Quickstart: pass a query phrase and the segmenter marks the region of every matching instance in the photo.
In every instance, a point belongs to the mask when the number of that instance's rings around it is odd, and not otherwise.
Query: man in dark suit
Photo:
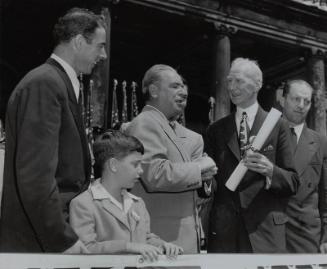
[[[0,224],[0,251],[5,252],[56,252],[77,253],[85,251],[84,246],[67,222],[69,202],[81,189],[88,182],[90,174],[90,159],[81,112],[81,107],[78,102],[80,95],[77,75],[81,73],[89,74],[96,63],[107,56],[104,49],[106,37],[105,26],[99,17],[91,12],[83,9],[73,9],[60,19],[54,29],[54,36],[56,43],[53,53],[46,63],[29,72],[17,85],[10,98],[8,104],[6,126],[6,145],[3,194]]]
[[[288,214],[289,220],[286,225],[286,236],[287,250],[292,253],[316,253],[318,252],[327,253],[327,137],[307,127],[305,120],[311,106],[311,101],[313,89],[308,83],[302,80],[292,80],[287,82],[285,87],[282,101],[283,113],[284,117],[289,123],[291,134],[294,138],[294,159],[295,167],[300,177],[301,183],[298,193],[290,198],[286,213]]]
[[[214,160],[219,168],[216,178],[217,185],[213,205],[210,213],[208,243],[208,253],[216,253],[231,252],[260,253],[286,252],[285,235],[285,224],[287,220],[285,213],[287,197],[295,193],[298,187],[299,182],[293,166],[291,149],[289,145],[289,134],[285,121],[279,120],[260,151],[246,154],[243,146],[240,150],[239,134],[241,130],[243,144],[245,138],[251,137],[245,142],[248,143],[256,135],[266,117],[267,113],[258,105],[257,95],[262,86],[262,73],[256,62],[243,58],[237,58],[232,63],[230,72],[227,78],[228,91],[232,102],[236,105],[236,112],[229,115],[219,120],[208,127],[205,143],[205,150]],[[242,160],[249,170],[234,193],[224,185],[238,164]]]

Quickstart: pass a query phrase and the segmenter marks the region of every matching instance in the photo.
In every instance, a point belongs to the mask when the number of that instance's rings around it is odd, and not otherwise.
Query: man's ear
[[[82,46],[83,42],[85,42],[85,38],[80,34],[76,35],[75,38],[74,36],[72,40],[73,48],[76,50],[80,50],[80,49]]]
[[[109,167],[109,169],[113,172],[117,172],[117,159],[115,158],[110,158],[107,163],[108,163]]]
[[[256,92],[258,93],[262,87],[262,81],[257,81],[256,84]]]
[[[156,98],[158,97],[158,93],[159,89],[158,88],[155,84],[151,84],[150,86],[149,84],[149,94],[151,98]]]
[[[283,89],[277,89],[276,92],[276,99],[277,103],[279,103],[282,108],[284,108],[285,102],[285,96],[283,96]]]
[[[285,96],[283,96],[281,97],[279,102],[282,108],[284,108],[285,104]]]

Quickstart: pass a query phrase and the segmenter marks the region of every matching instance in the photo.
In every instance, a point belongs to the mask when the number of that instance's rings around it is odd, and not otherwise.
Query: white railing
[[[314,6],[320,9],[327,11],[327,0],[292,0],[292,1],[301,3],[306,5],[313,6]]]
[[[200,269],[258,269],[262,268],[267,269],[274,269],[274,266],[282,266],[289,269],[304,268],[320,269],[327,268],[327,255],[320,254],[310,255],[305,254],[303,255],[296,254],[292,255],[287,254],[283,255],[279,254],[273,255],[245,254],[209,254],[187,255],[181,255],[175,260],[169,260],[164,256],[160,256],[158,261],[150,263],[144,261],[141,256],[137,255],[69,255],[47,254],[0,254],[0,269],[18,269],[37,268],[42,269],[77,268],[81,269],[100,268],[105,268],[144,267],[148,266],[155,267],[183,267],[192,266]]]

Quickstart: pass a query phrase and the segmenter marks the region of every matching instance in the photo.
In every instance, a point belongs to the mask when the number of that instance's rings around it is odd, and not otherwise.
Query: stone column
[[[322,134],[326,135],[326,102],[325,97],[326,93],[325,80],[325,76],[324,53],[321,51],[312,49],[312,54],[308,57],[307,66],[307,74],[308,82],[310,83],[314,90],[313,94],[311,110],[307,119],[308,125],[311,128]]]
[[[237,29],[234,27],[224,24],[218,23],[214,23],[215,30],[213,40],[213,66],[212,85],[211,94],[215,99],[216,104],[215,105],[214,120],[217,120],[229,114],[230,112],[230,99],[227,91],[226,78],[228,74],[230,67],[231,56],[230,39],[229,35],[236,33]]]

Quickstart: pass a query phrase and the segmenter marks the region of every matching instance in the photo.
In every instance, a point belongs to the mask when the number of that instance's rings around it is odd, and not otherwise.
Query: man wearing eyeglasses
[[[287,82],[284,89],[282,101],[283,113],[284,118],[288,121],[292,137],[293,152],[295,166],[300,177],[301,184],[296,195],[291,197],[288,205],[287,212],[289,218],[286,227],[287,250],[292,253],[316,253],[318,252],[327,253],[327,153],[327,137],[307,127],[305,120],[310,109],[313,90],[311,86],[304,80],[292,80]]]

